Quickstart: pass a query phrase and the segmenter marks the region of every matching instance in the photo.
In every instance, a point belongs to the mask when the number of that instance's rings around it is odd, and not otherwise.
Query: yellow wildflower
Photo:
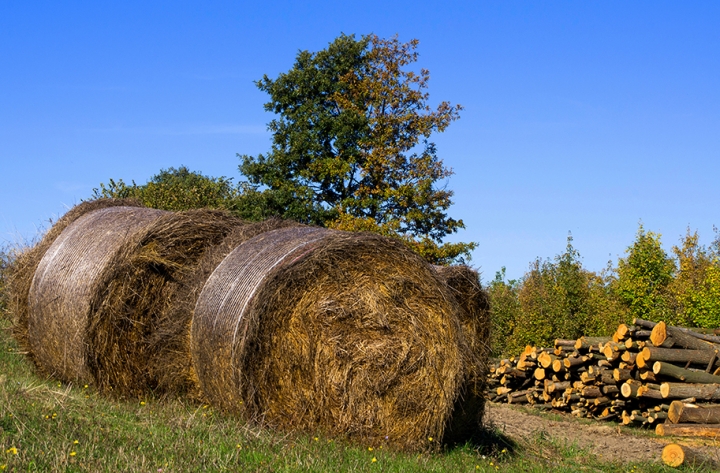
[[[74,440],[73,443],[74,444],[76,445],[80,443],[79,442],[78,440]]]
[[[69,455],[71,456],[75,456],[76,454],[76,452],[75,451],[71,451]]]
[[[373,451],[373,447],[368,447],[368,451]]]
[[[18,449],[14,446],[10,448],[6,451],[6,453],[10,453],[14,455],[17,455],[18,453]]]
[[[373,457],[372,460],[373,463],[377,462],[377,461],[376,457]]]
[[[431,443],[433,440],[433,438],[432,437],[428,437],[428,439]]]

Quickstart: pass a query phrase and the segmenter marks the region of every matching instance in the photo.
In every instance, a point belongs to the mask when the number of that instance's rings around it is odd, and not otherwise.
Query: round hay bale
[[[7,301],[7,309],[13,323],[13,335],[19,346],[39,368],[32,353],[28,339],[28,324],[29,314],[28,297],[33,278],[38,265],[48,249],[66,228],[78,219],[86,214],[96,210],[112,207],[141,207],[140,203],[133,199],[108,199],[105,198],[83,202],[72,208],[66,213],[52,226],[38,243],[22,252],[12,263],[8,276],[8,282],[6,291]]]
[[[342,232],[309,227],[281,229],[264,233],[242,244],[230,253],[210,276],[198,299],[191,327],[191,352],[202,389],[211,402],[258,422],[288,430],[320,431],[410,449],[434,447],[442,438],[465,375],[463,360],[467,349],[459,327],[457,303],[427,263],[398,242],[375,234]]]
[[[185,273],[176,285],[166,309],[157,314],[154,322],[156,327],[148,340],[148,350],[151,357],[157,360],[149,363],[148,369],[150,378],[157,384],[156,392],[171,393],[183,393],[197,399],[203,398],[193,366],[190,351],[190,327],[194,310],[199,294],[210,275],[226,256],[240,244],[262,233],[281,228],[301,225],[293,221],[273,218],[264,221],[248,223],[233,228],[221,242],[209,248],[199,260],[194,269]]]
[[[187,287],[181,282],[194,273],[207,250],[220,243],[232,230],[245,225],[243,221],[222,210],[199,209],[164,214],[127,239],[103,272],[101,289],[93,294],[87,325],[88,350],[87,355],[88,367],[100,391],[122,396],[139,396],[152,391],[158,394],[165,394],[184,387],[182,378],[174,378],[176,367],[185,365],[189,355],[188,347],[178,337],[188,337],[191,307],[184,307]],[[185,327],[185,333],[178,332],[178,327]]]
[[[66,227],[48,248],[37,266],[28,294],[28,328],[27,337],[30,349],[41,371],[65,381],[89,380],[86,361],[87,350],[85,332],[93,298],[103,285],[103,274],[127,240],[167,213],[163,211],[141,207],[114,206],[95,210],[82,216]]]
[[[440,279],[446,283],[461,309],[459,313],[462,330],[470,350],[467,362],[469,367],[468,376],[454,409],[446,440],[452,443],[461,443],[477,437],[482,434],[482,421],[484,413],[485,398],[484,394],[490,349],[490,303],[489,296],[482,286],[477,272],[465,265],[433,267]]]

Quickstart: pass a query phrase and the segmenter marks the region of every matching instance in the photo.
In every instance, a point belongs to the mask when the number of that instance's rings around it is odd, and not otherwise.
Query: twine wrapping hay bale
[[[449,427],[448,442],[463,442],[482,433],[482,419],[484,412],[487,363],[490,352],[490,305],[488,293],[483,289],[477,272],[464,265],[456,266],[432,266],[440,278],[447,284],[460,307],[460,325],[470,349],[467,363],[470,368],[467,381],[461,392],[453,412],[453,419]]]
[[[140,395],[152,391],[162,394],[183,388],[183,380],[172,377],[174,368],[190,357],[187,346],[178,341],[176,327],[185,324],[185,338],[189,330],[189,314],[182,320],[176,320],[172,317],[185,302],[183,279],[192,274],[206,251],[221,242],[232,229],[243,226],[244,222],[224,211],[201,209],[165,214],[126,240],[102,274],[103,287],[93,294],[87,328],[88,350],[88,367],[100,391],[126,396]]]
[[[282,229],[264,233],[237,247],[215,270],[199,295],[191,330],[191,351],[201,386],[211,402],[251,419],[284,429],[317,430],[408,448],[428,448],[442,438],[460,387],[466,377],[464,362],[467,348],[459,326],[457,304],[430,266],[400,243],[374,234],[341,232],[308,227]]]
[[[262,233],[280,228],[300,225],[292,221],[273,218],[264,221],[249,223],[234,227],[221,242],[207,249],[192,271],[186,272],[174,287],[173,293],[165,310],[159,312],[155,317],[155,328],[148,340],[148,350],[157,361],[150,363],[148,367],[149,375],[159,392],[184,393],[195,398],[201,398],[202,394],[194,370],[190,353],[190,327],[193,313],[199,294],[210,275],[226,256],[240,244]]]
[[[103,284],[103,273],[126,241],[168,212],[140,207],[121,206],[104,208],[87,213],[65,228],[49,247],[37,266],[28,294],[28,326],[27,339],[37,365],[45,373],[66,381],[89,380],[86,359],[86,327],[92,300]]]
[[[55,223],[37,244],[24,251],[14,260],[10,269],[7,290],[8,311],[12,317],[13,325],[13,335],[21,349],[35,362],[28,339],[28,297],[33,278],[38,265],[48,249],[66,228],[81,217],[95,210],[112,207],[141,207],[140,203],[133,199],[107,199],[103,198],[84,202],[72,208]]]

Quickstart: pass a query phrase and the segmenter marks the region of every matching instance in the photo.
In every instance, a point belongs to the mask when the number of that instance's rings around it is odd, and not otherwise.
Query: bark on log
[[[720,384],[720,376],[716,376],[702,371],[693,371],[675,366],[670,363],[658,361],[653,364],[653,372],[657,375],[661,375],[675,378],[688,383]]]
[[[691,398],[709,401],[720,401],[720,384],[702,384],[680,383],[663,383],[661,386],[661,392],[664,399],[687,399]]]
[[[657,347],[645,347],[640,353],[646,362],[651,362],[660,361],[685,363],[689,362],[693,363],[706,365],[715,359],[716,353],[714,350],[708,349],[701,350],[687,349],[663,348]]]
[[[656,323],[651,321],[645,320],[638,318],[633,319],[633,324],[648,329],[653,329],[656,324]]]
[[[668,413],[668,418],[673,424],[684,423],[713,424],[720,424],[720,406],[714,407],[689,407],[685,404],[679,401],[673,401],[670,405]]]
[[[666,435],[693,437],[701,437],[720,438],[720,425],[716,424],[679,424],[665,423],[663,424],[659,424],[656,428],[656,434],[660,436],[668,436]]]

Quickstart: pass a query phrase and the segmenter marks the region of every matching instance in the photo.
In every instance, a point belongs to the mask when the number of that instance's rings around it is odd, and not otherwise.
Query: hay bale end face
[[[122,396],[139,396],[153,391],[157,394],[178,393],[191,390],[187,368],[190,355],[187,341],[192,306],[185,308],[187,286],[182,283],[193,275],[206,252],[221,242],[232,230],[246,226],[244,222],[224,211],[218,210],[199,209],[173,213],[166,213],[127,239],[102,274],[103,286],[93,294],[87,328],[88,349],[87,354],[88,367],[99,390]]]
[[[459,324],[459,306],[429,265],[398,242],[374,234],[340,232],[308,227],[279,229],[258,236],[237,247],[214,271],[198,298],[191,330],[191,350],[200,384],[211,402],[254,420],[283,429],[314,430],[413,449],[430,447],[443,436],[460,388],[466,377],[467,348]]]
[[[28,292],[28,309],[27,338],[29,346],[38,367],[45,373],[65,381],[89,380],[86,358],[87,350],[86,327],[91,308],[92,299],[103,285],[102,275],[127,240],[167,212],[140,207],[112,206],[93,211],[84,215],[65,228],[49,247],[38,264]]]
[[[109,199],[103,198],[84,202],[72,208],[54,224],[37,244],[24,251],[14,260],[10,270],[7,291],[8,310],[13,321],[13,335],[22,350],[26,352],[32,361],[35,362],[28,339],[28,297],[33,278],[38,265],[48,249],[66,228],[78,219],[87,214],[96,210],[112,207],[141,207],[140,203],[133,199]]]

